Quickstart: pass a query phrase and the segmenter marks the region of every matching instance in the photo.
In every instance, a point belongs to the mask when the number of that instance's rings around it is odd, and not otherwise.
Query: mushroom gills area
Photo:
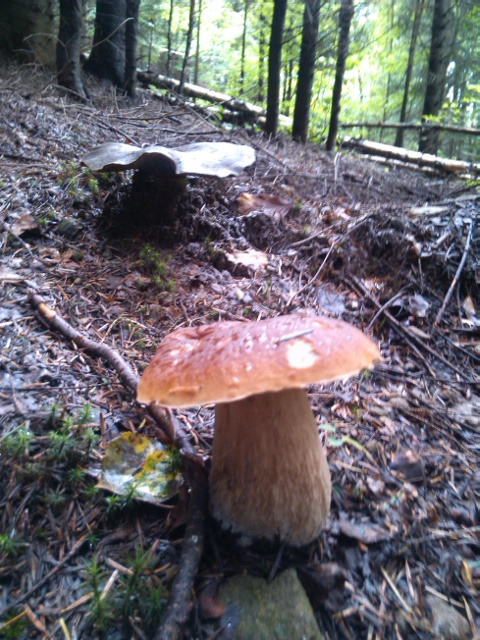
[[[324,527],[330,509],[331,489],[330,473],[324,450],[319,438],[316,422],[304,389],[290,389],[285,391],[255,395],[235,402],[217,404],[216,408],[212,463],[210,478],[210,507],[212,515],[226,528],[248,536],[272,539],[278,537],[281,541],[298,547],[312,541]]]

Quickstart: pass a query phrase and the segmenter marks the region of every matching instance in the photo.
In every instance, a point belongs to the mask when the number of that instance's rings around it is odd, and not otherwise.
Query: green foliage
[[[136,505],[136,501],[138,494],[135,485],[131,484],[129,487],[126,494],[119,495],[117,494],[108,494],[105,496],[106,512],[108,516],[116,516],[123,511],[133,509]]]
[[[87,576],[86,583],[92,595],[90,614],[94,626],[102,633],[107,630],[115,618],[115,611],[111,603],[111,593],[104,594],[103,591],[107,578],[107,572],[101,565],[97,557],[95,555],[92,560],[85,567]]]
[[[38,218],[38,222],[40,226],[44,227],[48,226],[49,223],[55,221],[57,218],[57,214],[55,210],[52,206],[48,206],[43,214]]]
[[[30,430],[28,422],[24,422],[15,429],[0,438],[0,452],[19,458],[27,457],[29,453],[29,447],[35,435]]]
[[[143,620],[147,632],[154,633],[163,611],[167,596],[166,592],[162,585],[156,583],[153,573],[155,559],[150,551],[145,551],[140,547],[136,547],[134,557],[125,559],[126,572],[119,575],[115,583],[107,591],[106,586],[111,573],[103,567],[98,557],[94,556],[85,566],[85,584],[86,590],[92,593],[90,615],[93,626],[102,633],[108,630],[114,620],[121,623],[124,628],[129,629],[129,620],[136,616]]]
[[[9,611],[0,625],[0,637],[4,640],[24,640],[29,637],[29,631],[32,629],[24,610],[12,609],[14,610]]]
[[[132,555],[121,558],[126,572],[114,572],[104,564],[104,556],[95,555],[95,549],[102,535],[102,526],[111,527],[116,519],[130,518],[139,508],[134,485],[126,495],[111,495],[99,490],[87,474],[91,451],[99,436],[94,408],[88,402],[74,411],[68,411],[60,404],[53,405],[46,419],[35,423],[25,422],[0,438],[0,489],[9,502],[13,499],[19,504],[28,501],[28,526],[22,535],[9,523],[0,533],[0,554],[3,569],[9,568],[13,575],[19,571],[15,566],[25,567],[25,547],[31,545],[34,536],[36,548],[51,549],[53,532],[45,524],[46,520],[60,524],[69,504],[75,503],[82,504],[81,516],[98,525],[98,529],[87,525],[83,532],[90,533],[85,539],[86,560],[80,573],[84,593],[89,595],[84,605],[88,610],[86,621],[91,630],[85,632],[88,637],[106,637],[114,629],[123,637],[132,637],[131,619],[142,620],[142,627],[147,637],[153,637],[168,595],[154,571],[158,557],[154,548],[147,551],[140,547],[133,548]],[[0,638],[30,638],[31,624],[21,610],[4,617],[0,623]],[[179,452],[172,447],[168,462],[172,470],[178,469],[181,463]],[[54,539],[58,532],[54,529]]]
[[[175,286],[175,280],[168,278],[169,270],[168,264],[165,260],[163,253],[150,244],[145,244],[142,248],[139,255],[140,259],[140,268],[143,273],[151,278],[151,282],[160,290],[172,290]]]
[[[414,13],[417,7],[417,0],[401,0],[387,3],[355,3],[355,12],[352,24],[350,49],[342,94],[342,121],[373,122],[398,121],[403,95]],[[197,14],[191,53],[187,68],[187,80],[259,103],[266,95],[268,46],[274,0],[221,0],[215,3],[203,3],[201,16]],[[440,116],[440,120],[474,127],[479,125],[480,115],[478,88],[480,81],[480,45],[477,34],[480,21],[480,7],[474,3],[452,3],[452,31],[458,34],[449,68],[445,108]],[[321,6],[317,57],[312,100],[310,138],[322,142],[328,130],[337,51],[339,0],[325,0]],[[170,3],[159,4],[151,0],[146,0],[142,5],[140,19],[140,55],[156,71],[166,73]],[[281,113],[291,114],[294,109],[304,5],[303,1],[293,0],[288,6],[282,54]],[[424,3],[408,100],[407,120],[419,121],[422,112],[426,82],[432,18],[432,3]],[[182,65],[189,14],[189,0],[174,2],[171,29],[171,75],[178,77]],[[474,144],[457,136],[452,146],[451,137],[445,136],[452,152],[456,150],[475,156]],[[395,130],[368,130],[368,135],[388,143],[394,143]],[[418,140],[418,133],[406,131],[404,141],[414,147]],[[245,58],[242,62],[242,44],[245,38]],[[353,135],[366,135],[360,130],[352,130]],[[195,61],[197,48],[199,52],[198,66]]]
[[[24,547],[24,543],[21,537],[10,532],[2,532],[0,535],[0,556],[6,556],[10,558],[14,558],[20,554]]]
[[[105,182],[105,177],[100,174],[96,174],[88,167],[79,165],[77,161],[73,161],[65,162],[60,164],[57,176],[57,182],[62,188],[67,191],[74,201],[83,202],[87,200],[91,194],[99,194],[101,183]],[[107,179],[110,182],[112,178],[109,175]]]
[[[19,479],[42,480],[42,493],[37,497],[48,506],[60,508],[71,495],[85,490],[89,483],[84,468],[88,463],[92,445],[98,441],[99,436],[92,425],[86,421],[91,419],[92,410],[90,405],[82,406],[77,415],[65,412],[61,405],[57,404],[51,406],[46,425],[48,429],[47,435],[37,436],[32,430],[27,421],[0,438],[0,461],[17,461],[16,472]]]

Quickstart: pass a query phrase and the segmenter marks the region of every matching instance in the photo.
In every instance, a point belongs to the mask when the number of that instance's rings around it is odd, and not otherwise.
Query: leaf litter
[[[311,400],[326,444],[334,487],[331,516],[325,533],[306,551],[285,550],[279,559],[276,549],[259,545],[242,549],[209,522],[209,538],[197,573],[195,594],[225,576],[244,571],[264,577],[290,566],[297,567],[326,638],[441,638],[441,615],[458,615],[457,637],[474,637],[480,624],[479,493],[480,364],[478,322],[480,233],[479,229],[480,193],[477,186],[450,177],[385,166],[347,154],[327,155],[313,145],[299,147],[283,136],[267,143],[255,132],[228,130],[189,107],[171,106],[163,95],[144,92],[135,103],[105,95],[92,81],[90,104],[80,105],[60,97],[47,75],[7,67],[0,82],[1,209],[0,300],[0,637],[145,638],[155,633],[176,571],[185,530],[187,495],[182,489],[160,506],[138,502],[134,492],[121,495],[98,489],[87,468],[100,465],[113,440],[124,437],[159,439],[158,423],[135,403],[134,394],[117,370],[45,325],[29,294],[33,290],[78,333],[119,353],[138,376],[164,336],[175,328],[230,319],[252,320],[301,310],[342,317],[365,331],[380,343],[385,361],[373,372],[346,383],[310,388]],[[241,175],[223,180],[191,177],[173,223],[166,224],[138,209],[130,175],[99,176],[80,166],[80,157],[106,139],[172,147],[208,140],[244,143],[256,149],[257,163]],[[196,453],[207,462],[211,451],[213,418],[209,408],[177,411],[176,419]],[[185,637],[217,637],[218,621],[190,615]],[[243,202],[255,203],[253,209],[238,211]]]

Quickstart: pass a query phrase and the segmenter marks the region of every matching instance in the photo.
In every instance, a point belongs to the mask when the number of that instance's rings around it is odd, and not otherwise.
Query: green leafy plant
[[[21,611],[14,609],[7,613],[5,622],[0,623],[0,637],[5,640],[22,640],[28,637],[28,632],[30,628],[30,624],[25,612],[25,608]]]
[[[85,567],[87,576],[86,583],[92,593],[90,615],[93,625],[102,633],[108,629],[115,617],[115,611],[112,605],[110,593],[104,593],[104,589],[108,576],[95,555],[90,562]]]
[[[105,497],[106,508],[107,514],[113,516],[124,510],[130,509],[135,506],[138,495],[137,490],[134,484],[131,484],[128,488],[127,492],[123,495],[114,494],[110,494]]]
[[[143,273],[151,278],[151,282],[160,290],[172,290],[175,286],[175,281],[168,278],[169,270],[168,264],[161,251],[157,249],[152,245],[147,243],[142,248],[139,255],[140,261],[140,268]]]
[[[0,453],[3,449],[5,453],[13,455],[16,457],[28,456],[29,448],[34,436],[34,435],[30,430],[28,422],[24,422],[15,429],[11,431],[4,436],[0,438]]]
[[[0,555],[4,555],[11,558],[15,558],[22,551],[24,547],[24,543],[21,537],[11,533],[7,532],[2,532],[0,535]]]
[[[48,490],[45,494],[44,499],[47,506],[58,512],[59,510],[63,508],[66,503],[67,498],[65,489],[64,489],[58,487],[53,489]]]

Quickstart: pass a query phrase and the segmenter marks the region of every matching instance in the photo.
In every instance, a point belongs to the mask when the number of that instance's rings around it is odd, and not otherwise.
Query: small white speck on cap
[[[314,365],[318,358],[318,354],[311,340],[307,340],[303,338],[299,338],[292,341],[287,344],[287,361],[292,368],[299,369],[305,369]]]

